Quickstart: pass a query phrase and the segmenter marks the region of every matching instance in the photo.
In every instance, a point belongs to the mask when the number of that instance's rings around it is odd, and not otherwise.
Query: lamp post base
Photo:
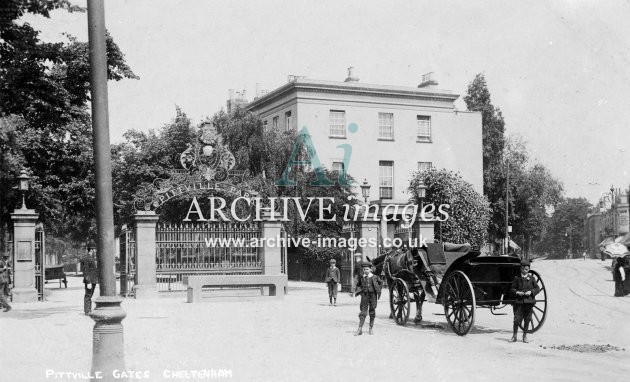
[[[95,321],[95,325],[93,329],[93,346],[92,369],[93,374],[99,373],[103,381],[120,381],[120,378],[114,378],[113,370],[125,370],[124,351],[124,344],[122,320],[127,316],[121,306],[122,298],[118,296],[102,296],[95,300],[96,308],[90,313],[90,317]]]

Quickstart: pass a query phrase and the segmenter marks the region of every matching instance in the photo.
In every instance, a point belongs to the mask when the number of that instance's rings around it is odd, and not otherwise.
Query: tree
[[[85,241],[93,228],[94,202],[94,180],[90,116],[87,109],[89,100],[89,70],[88,45],[68,35],[68,42],[50,43],[39,41],[39,32],[30,25],[19,20],[26,12],[49,17],[52,10],[63,9],[72,12],[84,10],[63,0],[27,1],[9,1],[0,8],[0,114],[1,164],[2,169],[0,191],[0,229],[6,231],[10,211],[18,204],[19,195],[10,189],[21,169],[26,167],[33,179],[28,206],[37,210],[49,233],[56,236],[68,236],[72,239]],[[108,78],[115,81],[124,78],[137,78],[125,63],[124,56],[112,38],[107,36]]]
[[[564,258],[568,252],[572,249],[574,254],[583,250],[584,224],[584,220],[592,205],[584,198],[565,198],[557,206],[550,219],[548,227],[541,241],[537,246],[538,253],[548,253],[551,258]]]
[[[126,141],[112,146],[112,184],[114,199],[117,202],[115,206],[115,220],[120,224],[129,222],[135,210],[133,203],[136,192],[144,185],[151,184],[158,178],[166,179],[170,177],[170,170],[180,168],[179,157],[197,138],[197,129],[191,125],[191,121],[180,108],[176,105],[176,114],[171,122],[162,126],[158,131],[152,130],[145,132],[130,130],[124,134]],[[180,216],[182,209],[186,207],[179,198],[164,206],[161,214],[163,219],[171,221]]]
[[[471,184],[467,182],[457,173],[443,169],[441,170],[432,169],[421,173],[415,173],[411,180],[409,190],[414,197],[416,203],[420,204],[419,192],[421,182],[426,186],[426,197],[421,202],[425,205],[433,203],[436,208],[443,204],[451,205],[448,210],[449,216],[445,221],[440,222],[441,238],[443,242],[468,243],[474,246],[481,246],[486,242],[488,225],[491,213],[487,199],[476,192]],[[436,235],[440,235],[439,231]]]

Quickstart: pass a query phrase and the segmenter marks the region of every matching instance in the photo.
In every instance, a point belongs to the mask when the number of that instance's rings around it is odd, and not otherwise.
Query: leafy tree
[[[180,168],[179,157],[197,138],[197,129],[191,125],[191,121],[181,109],[176,106],[176,115],[170,123],[163,126],[157,131],[142,132],[131,130],[124,134],[126,141],[112,146],[112,184],[114,199],[117,202],[115,206],[115,219],[121,224],[129,222],[135,210],[133,203],[136,192],[144,185],[153,183],[156,178],[167,179],[170,175],[170,170]],[[161,214],[163,219],[170,221],[175,219],[172,215],[178,216],[185,207],[180,198],[164,206]]]
[[[491,214],[487,199],[476,192],[471,184],[467,182],[457,173],[443,169],[441,170],[432,169],[421,173],[415,173],[411,180],[409,190],[415,198],[415,202],[420,204],[419,192],[421,182],[426,186],[426,196],[422,202],[425,205],[433,203],[437,209],[442,204],[450,204],[449,218],[444,221],[440,222],[442,240],[446,242],[462,243],[466,242],[474,246],[481,246],[486,242],[488,225]]]
[[[505,130],[505,123],[500,109],[494,107],[491,101],[491,97],[484,74],[476,74],[474,79],[469,85],[464,100],[469,111],[477,111],[482,113],[482,145],[483,167],[483,190],[492,208],[492,216],[489,228],[489,233],[491,240],[501,235],[502,220],[504,222],[504,207],[500,207],[500,203],[503,199],[505,187],[501,187],[501,176],[504,172],[504,167],[502,163],[505,144],[504,134]]]
[[[554,211],[544,236],[537,246],[537,252],[542,253],[547,253],[552,258],[564,258],[567,253],[572,249],[574,254],[583,250],[584,224],[584,219],[592,206],[585,198],[565,198],[557,206]]]
[[[93,228],[94,182],[90,116],[88,112],[89,90],[89,71],[88,44],[68,35],[68,42],[49,43],[40,41],[39,32],[29,24],[19,20],[26,12],[50,18],[51,10],[62,9],[72,12],[84,10],[62,0],[36,1],[17,0],[8,2],[0,8],[0,133],[2,151],[1,156],[0,229],[6,231],[10,211],[17,205],[19,196],[11,188],[21,168],[27,168],[32,178],[32,190],[29,194],[28,206],[37,210],[49,233],[56,236],[85,241]],[[124,56],[109,35],[107,39],[108,78],[115,81],[124,78],[137,78],[125,63]]]

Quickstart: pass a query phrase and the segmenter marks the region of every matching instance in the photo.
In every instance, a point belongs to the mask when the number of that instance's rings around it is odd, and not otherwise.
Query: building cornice
[[[254,110],[274,102],[281,98],[293,93],[297,94],[299,91],[315,93],[360,96],[375,96],[384,98],[409,99],[428,101],[433,101],[453,103],[460,96],[450,92],[442,90],[427,91],[426,89],[417,88],[376,85],[357,83],[344,83],[328,81],[319,81],[313,80],[299,79],[286,84],[247,104],[245,108],[250,111]]]

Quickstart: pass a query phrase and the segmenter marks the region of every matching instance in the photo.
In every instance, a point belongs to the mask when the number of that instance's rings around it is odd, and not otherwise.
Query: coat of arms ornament
[[[218,189],[234,193],[237,189],[233,184],[241,182],[245,172],[233,169],[236,164],[235,157],[223,143],[222,137],[211,122],[207,121],[201,124],[199,128],[198,139],[180,154],[179,161],[182,169],[174,169],[169,171],[169,178],[156,178],[152,184],[144,186],[136,192],[134,203],[136,210],[153,210],[175,196],[195,190],[203,190]]]

